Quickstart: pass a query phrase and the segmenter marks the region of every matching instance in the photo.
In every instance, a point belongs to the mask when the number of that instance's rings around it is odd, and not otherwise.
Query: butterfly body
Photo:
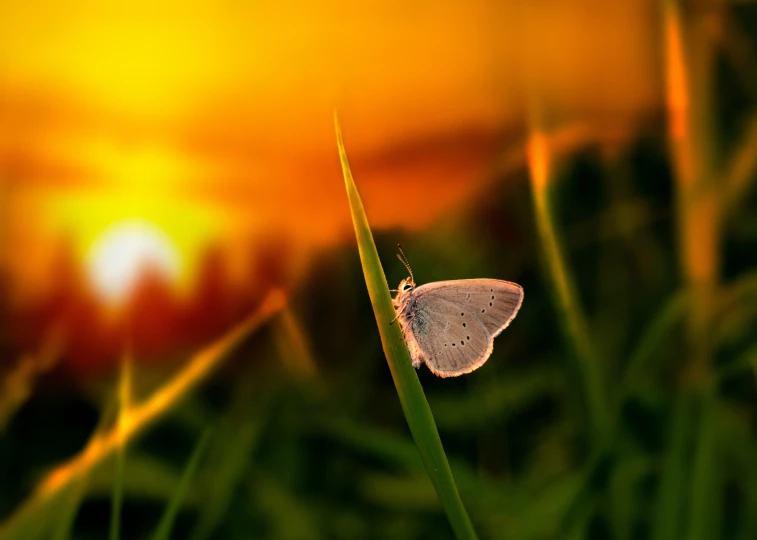
[[[521,306],[523,298],[523,289],[515,283],[492,279],[451,280],[431,283],[416,287],[412,277],[402,281],[393,302],[402,333],[409,350],[413,367],[418,368],[424,362],[433,373],[441,377],[458,376],[472,371],[484,364],[492,352],[494,338],[509,325]]]

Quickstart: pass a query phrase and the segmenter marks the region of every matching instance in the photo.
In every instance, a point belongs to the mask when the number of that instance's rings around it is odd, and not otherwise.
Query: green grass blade
[[[722,501],[722,496],[718,488],[714,466],[716,462],[715,398],[712,391],[707,391],[701,399],[693,461],[691,469],[691,485],[689,505],[687,539],[692,540],[704,540],[717,537],[716,533],[718,516],[717,509]]]
[[[457,538],[476,538],[476,534],[460,497],[438,434],[433,416],[415,372],[398,324],[390,324],[395,315],[390,293],[360,196],[353,180],[343,142],[339,124],[335,114],[335,124],[340,157],[350,209],[369,295],[374,309],[383,347],[404,414],[427,471]]]
[[[69,491],[70,495],[61,502],[61,516],[55,529],[51,537],[54,540],[67,540],[71,538],[74,525],[78,512],[87,490],[89,482],[89,476],[84,476],[72,485]]]
[[[750,182],[754,181],[754,172],[757,167],[757,115],[752,115],[746,126],[745,132],[742,136],[742,140],[733,153],[725,170],[725,204],[726,208],[749,200],[744,196],[749,190]]]
[[[115,462],[115,470],[111,503],[110,540],[119,540],[120,534],[121,513],[123,497],[123,484],[125,455],[127,442],[124,436],[123,443],[116,449]],[[123,437],[130,413],[131,387],[131,360],[127,352],[123,357],[121,363],[121,370],[119,382],[119,411],[117,428],[119,436]]]
[[[125,457],[125,444],[120,446],[116,451],[115,458],[115,467],[112,496],[111,501],[110,540],[119,540],[120,536],[121,518],[121,511],[123,499],[123,484]]]
[[[649,361],[654,357],[655,352],[659,351],[661,343],[672,334],[672,329],[683,319],[688,303],[686,293],[678,291],[671,296],[665,303],[644,331],[638,344],[631,355],[624,375],[620,393],[621,398],[627,396],[642,375],[647,370]]]
[[[656,513],[651,536],[652,540],[667,540],[682,537],[684,527],[685,497],[689,484],[689,466],[688,451],[692,438],[692,434],[695,429],[693,414],[695,400],[690,392],[684,391],[677,397],[671,425],[667,451],[662,466],[662,472],[656,505]]]
[[[553,180],[547,138],[539,129],[538,123],[533,129],[528,141],[529,164],[533,206],[546,268],[554,290],[557,306],[568,344],[573,350],[584,391],[588,421],[588,431],[593,437],[594,444],[602,445],[612,429],[613,420],[609,414],[608,399],[600,361],[589,331],[589,327],[581,305],[578,300],[573,276],[567,264],[554,222],[549,198],[551,185]]]
[[[209,449],[205,468],[208,480],[203,490],[203,495],[206,500],[201,506],[194,529],[189,537],[190,540],[208,540],[225,518],[238,488],[247,477],[246,473],[252,453],[259,441],[259,436],[268,417],[268,396],[261,397],[260,392],[254,386],[252,377],[247,376],[236,387],[232,404],[224,413],[224,420],[216,427],[214,444]],[[250,411],[260,412],[250,418]]]
[[[67,540],[71,538],[74,525],[78,511],[90,485],[90,474],[83,474],[80,478],[71,485],[68,497],[61,499],[60,508],[60,518],[52,534],[52,540]],[[116,411],[116,402],[114,399],[110,404],[105,407],[101,413],[99,422],[90,439],[90,443],[98,437],[102,436],[110,422],[112,422]]]
[[[202,435],[195,447],[182,475],[173,497],[169,503],[153,536],[153,540],[169,540],[173,525],[182,503],[196,472],[202,457],[211,439],[212,430],[208,427]]]

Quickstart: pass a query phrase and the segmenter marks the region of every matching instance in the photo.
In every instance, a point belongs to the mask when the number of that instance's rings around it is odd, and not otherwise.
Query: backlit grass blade
[[[742,140],[731,157],[725,173],[725,184],[724,205],[726,209],[748,199],[744,196],[750,188],[750,182],[754,180],[754,172],[757,167],[757,115],[752,115],[747,124]]]
[[[572,276],[568,269],[558,239],[549,203],[550,169],[548,142],[539,125],[534,125],[528,141],[528,159],[535,216],[542,246],[546,266],[552,282],[561,318],[568,340],[574,351],[584,388],[588,418],[589,431],[593,436],[594,442],[601,445],[611,429],[612,420],[610,416],[601,367],[594,345],[589,335],[588,325],[582,309],[578,301]]]
[[[200,439],[196,445],[183,473],[175,492],[164,513],[153,537],[153,540],[168,540],[171,536],[171,532],[176,517],[181,507],[183,500],[200,463],[200,460],[211,439],[212,430],[208,428],[204,432]]]
[[[717,125],[712,94],[712,82],[716,67],[713,42],[710,38],[710,27],[705,18],[690,16],[682,0],[665,0],[661,5],[665,52],[664,61],[668,111],[668,140],[674,173],[678,242],[680,262],[689,302],[685,318],[687,359],[680,378],[682,398],[692,402],[687,412],[692,429],[695,457],[689,472],[690,491],[661,489],[661,509],[666,503],[665,496],[679,497],[669,509],[683,508],[687,523],[682,530],[686,538],[697,540],[712,537],[715,509],[723,507],[721,493],[710,489],[717,465],[714,448],[711,408],[712,401],[710,384],[714,358],[713,316],[720,300],[720,274],[723,250],[721,237],[722,233],[724,192],[721,173],[716,171]],[[675,456],[676,445],[671,445],[671,458],[682,459],[686,454]],[[670,532],[659,529],[657,538],[662,538]],[[663,474],[663,488],[667,484]]]
[[[65,340],[65,332],[62,324],[53,324],[45,333],[39,350],[34,353],[28,353],[21,355],[16,365],[0,379],[0,433],[1,435],[14,415],[32,395],[34,385],[39,377],[54,367],[59,359]]]
[[[403,411],[427,471],[457,538],[476,538],[476,534],[460,497],[438,434],[432,413],[413,367],[398,324],[390,324],[395,317],[390,293],[360,196],[353,180],[343,143],[339,124],[335,114],[335,122],[338,146],[349,204],[368,292],[373,306],[384,350]]]
[[[118,540],[120,536],[121,512],[123,496],[123,481],[126,446],[128,442],[124,436],[123,442],[116,451],[115,462],[115,469],[111,507],[110,534],[110,540]],[[118,420],[116,429],[122,437],[128,424],[130,411],[131,381],[131,359],[128,353],[124,353],[121,363],[121,369],[119,381],[119,409]]]
[[[60,518],[53,532],[52,537],[53,540],[67,540],[72,537],[72,532],[78,511],[90,485],[90,474],[85,474],[73,483],[69,491],[69,496],[61,500],[60,507]],[[112,422],[116,412],[116,401],[112,400],[108,405],[104,407],[99,419],[98,424],[90,439],[90,442],[103,434],[108,424]]]
[[[29,540],[40,537],[40,525],[61,502],[78,480],[100,466],[105,460],[113,455],[121,445],[131,440],[164,415],[212,372],[243,340],[281,310],[286,300],[285,296],[279,291],[272,291],[257,310],[219,339],[193,356],[179,372],[151,395],[148,399],[131,407],[128,422],[122,431],[116,428],[95,438],[75,457],[51,471],[40,483],[35,491],[13,515],[0,526],[0,540],[18,539]]]

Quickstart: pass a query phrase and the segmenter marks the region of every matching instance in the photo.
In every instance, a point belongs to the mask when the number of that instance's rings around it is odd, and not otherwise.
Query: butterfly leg
[[[391,325],[396,322],[399,317],[399,314],[397,314],[393,320],[388,323]]]

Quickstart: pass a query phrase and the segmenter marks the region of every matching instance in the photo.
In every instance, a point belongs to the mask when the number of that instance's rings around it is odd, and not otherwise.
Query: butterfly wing
[[[523,289],[515,283],[491,279],[475,279],[437,282],[424,285],[413,290],[412,297],[417,305],[409,328],[425,362],[434,373],[443,377],[460,375],[475,370],[487,360],[493,350],[493,339],[508,326],[519,310],[523,299]]]

